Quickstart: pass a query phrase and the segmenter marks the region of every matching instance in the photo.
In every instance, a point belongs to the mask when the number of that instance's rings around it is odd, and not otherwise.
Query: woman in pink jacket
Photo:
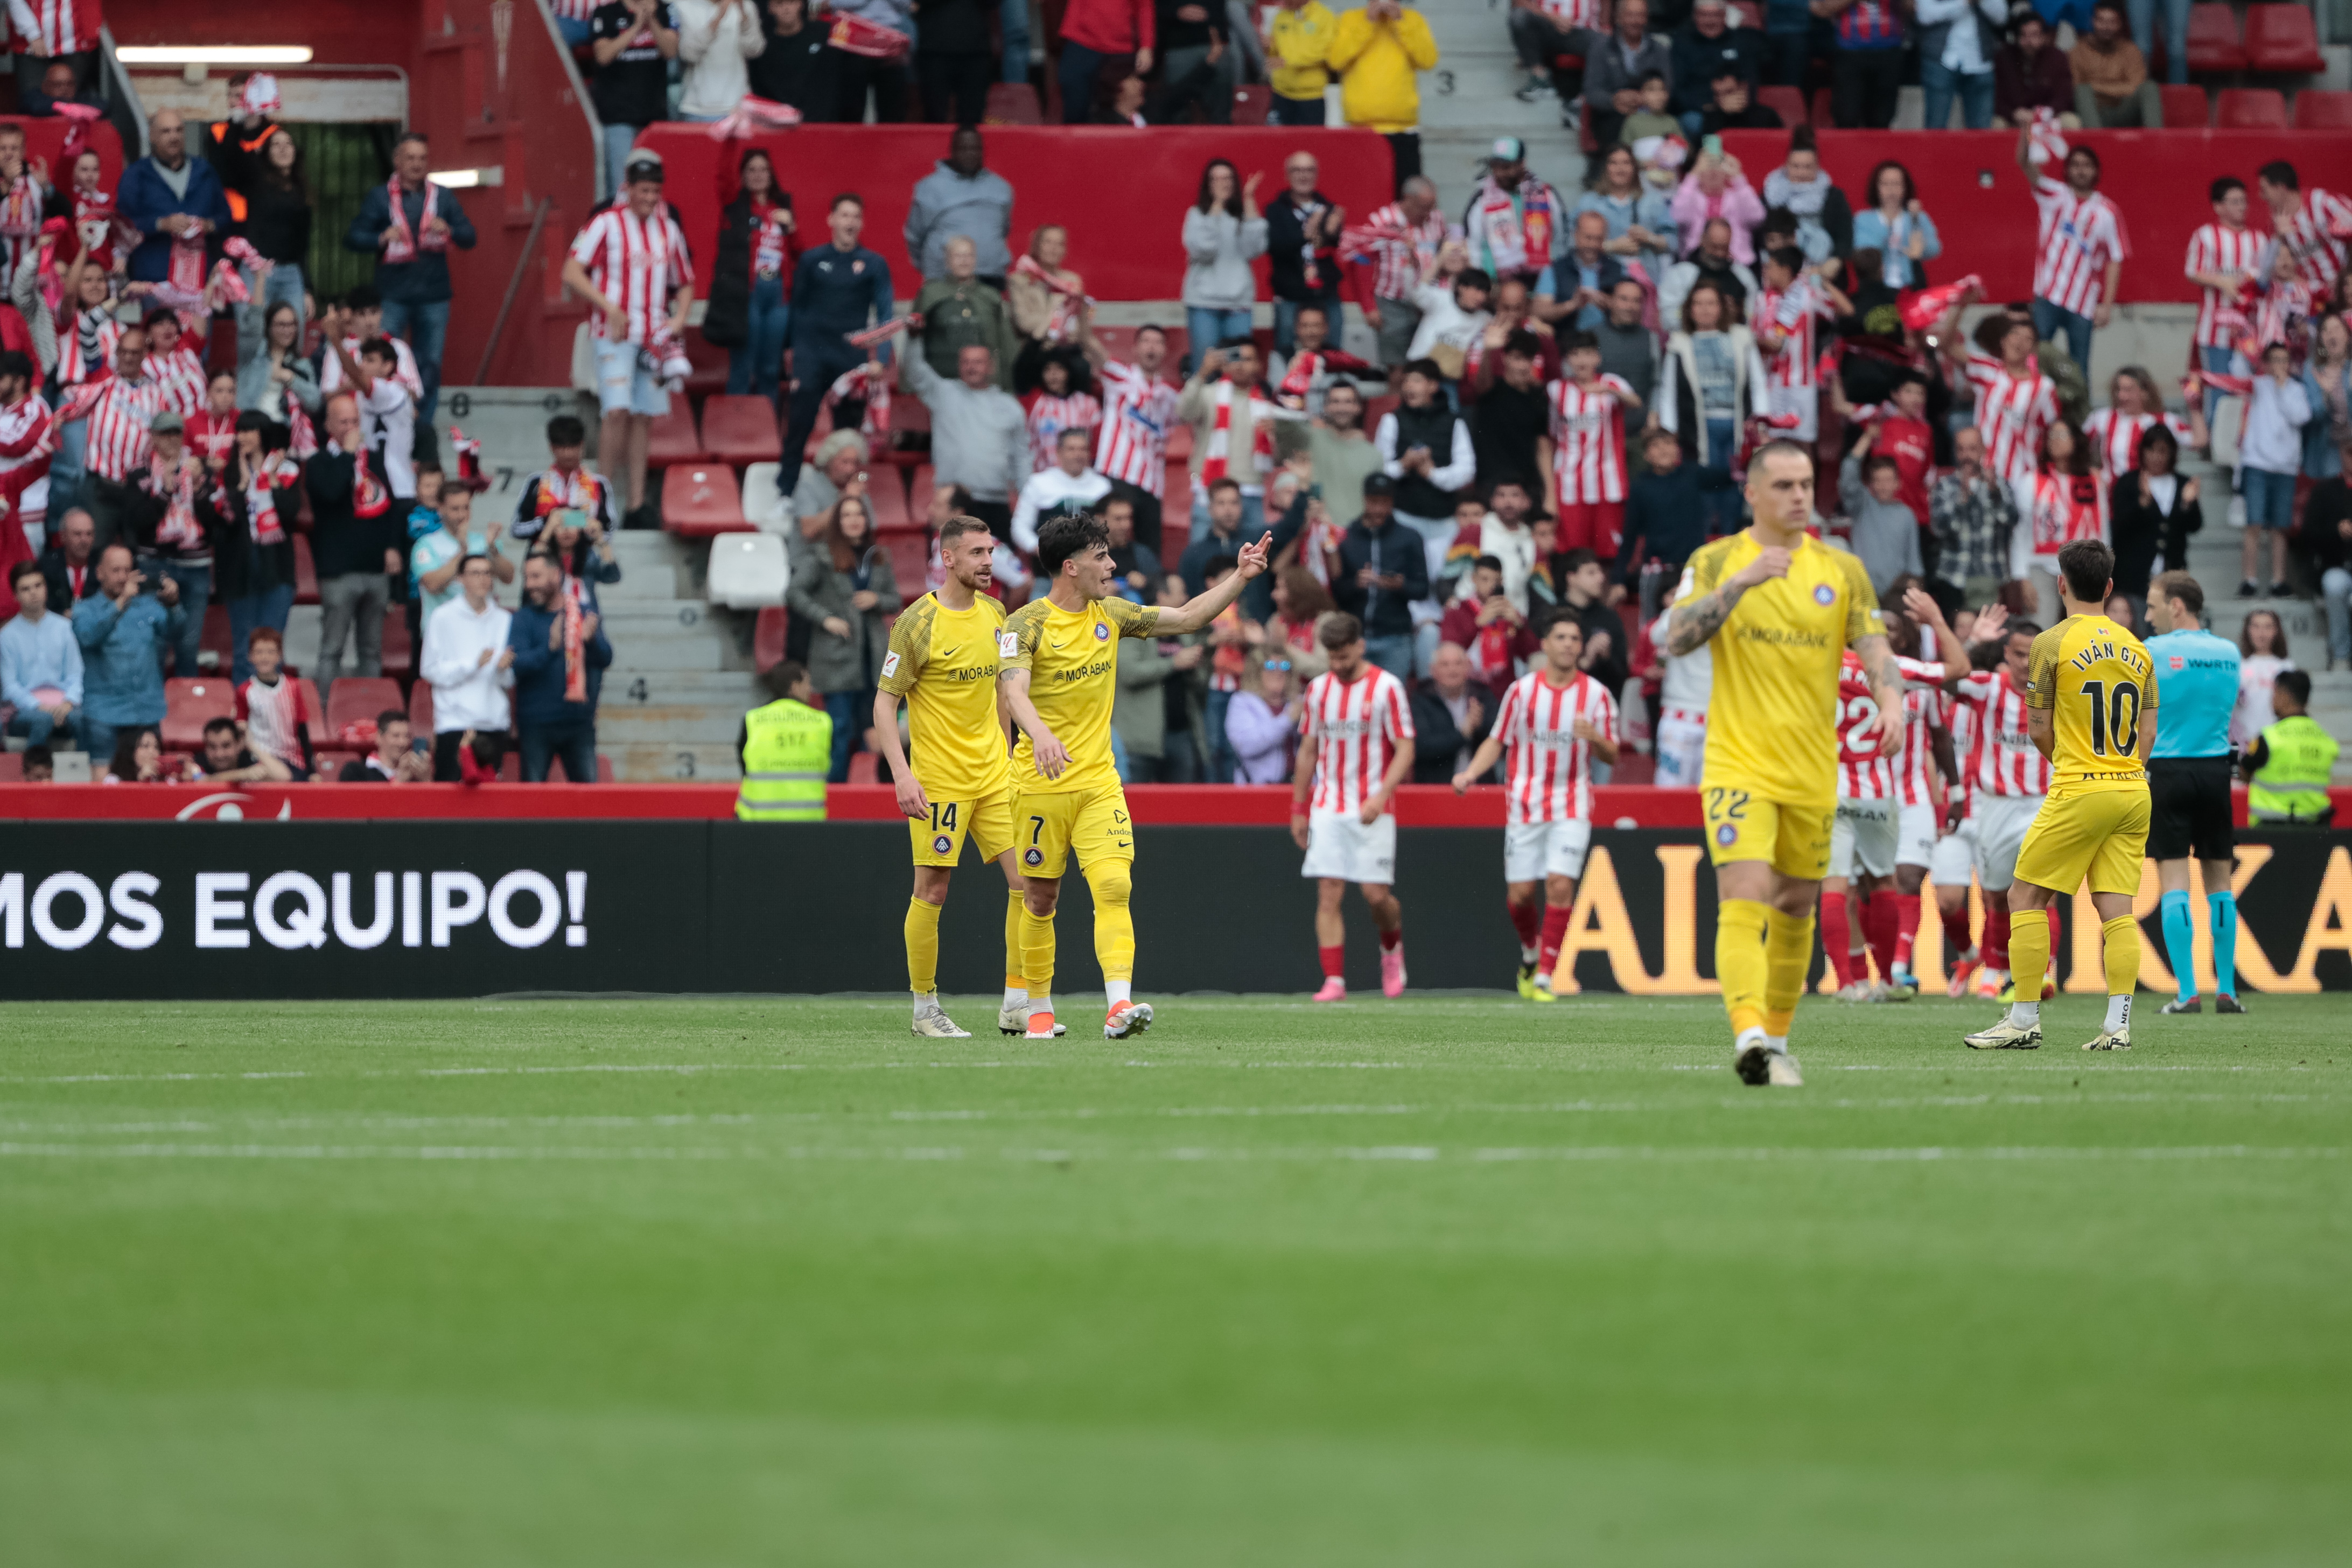
[[[1754,264],[1752,233],[1766,216],[1762,201],[1745,178],[1738,159],[1727,153],[1717,156],[1702,153],[1673,197],[1671,211],[1676,226],[1680,254],[1686,257],[1696,248],[1709,220],[1723,218],[1730,226],[1732,258],[1743,267]]]

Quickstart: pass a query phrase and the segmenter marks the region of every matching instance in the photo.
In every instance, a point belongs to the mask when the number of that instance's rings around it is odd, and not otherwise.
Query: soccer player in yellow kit
[[[1048,1038],[1055,1030],[1049,991],[1055,956],[1053,919],[1067,858],[1074,850],[1094,900],[1096,949],[1108,996],[1105,1037],[1126,1038],[1149,1027],[1153,1011],[1130,998],[1135,938],[1129,907],[1134,831],[1109,745],[1120,638],[1188,634],[1207,627],[1265,567],[1270,533],[1237,551],[1237,570],[1181,609],[1139,606],[1111,595],[1116,576],[1106,526],[1098,518],[1082,514],[1055,519],[1039,529],[1037,560],[1050,591],[1012,614],[1004,633],[999,701],[1022,732],[1011,767],[1018,793],[1015,826],[1021,868],[1026,886],[1023,966],[1032,1009],[1025,1038]]]
[[[1707,543],[1690,556],[1668,627],[1667,650],[1679,658],[1710,643],[1714,670],[1701,795],[1717,889],[1717,971],[1735,1037],[1735,1068],[1743,1082],[1794,1087],[1803,1081],[1787,1041],[1811,957],[1820,883],[1828,868],[1836,801],[1838,686],[1845,649],[1856,651],[1883,714],[1902,712],[1902,685],[1868,576],[1859,559],[1807,535],[1813,500],[1813,465],[1805,447],[1778,439],[1762,446],[1748,467],[1746,493],[1754,519],[1748,530]],[[1900,752],[1904,725],[1888,723],[1878,742],[1884,757]]]
[[[893,626],[873,710],[873,723],[896,784],[897,804],[908,819],[916,878],[904,927],[913,1004],[912,1034],[927,1037],[969,1038],[941,1010],[936,992],[940,920],[950,876],[969,836],[983,858],[1002,865],[1010,889],[1005,921],[1006,994],[998,1023],[1008,1032],[1024,1031],[1028,1021],[1020,921],[1024,886],[1014,846],[1013,794],[996,695],[1006,611],[991,594],[993,537],[979,519],[957,515],[941,528],[940,549],[948,581],[902,611]],[[916,758],[911,768],[899,745],[897,710],[905,699]]]
[[[2102,925],[2108,1003],[2104,1026],[2084,1050],[2129,1049],[2129,1012],[2139,967],[2140,939],[2133,911],[2152,814],[2146,763],[2157,732],[2158,693],[2150,656],[2139,640],[2104,615],[2116,558],[2107,544],[2088,538],[2064,545],[2057,559],[2065,618],[2036,637],[2031,649],[2026,700],[2029,731],[2035,745],[2053,764],[2053,784],[2021,844],[2011,896],[2011,964],[2016,999],[2000,1023],[1965,1037],[1977,1049],[2030,1049],[2039,1047],[2042,981],[2052,954],[2048,910],[2087,880]]]

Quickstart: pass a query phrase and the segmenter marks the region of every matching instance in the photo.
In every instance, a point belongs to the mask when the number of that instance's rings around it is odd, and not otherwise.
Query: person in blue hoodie
[[[560,563],[547,553],[535,553],[524,563],[524,602],[513,614],[508,644],[513,649],[513,700],[524,781],[546,782],[551,761],[560,756],[569,781],[592,784],[597,777],[594,719],[603,672],[612,662],[612,651],[594,611],[583,614],[577,658],[583,666],[584,701],[566,698],[573,657],[564,648],[565,581]]]
[[[188,153],[185,122],[176,110],[166,109],[154,113],[150,121],[151,155],[128,165],[120,181],[117,196],[118,211],[142,238],[128,258],[129,278],[135,282],[162,282],[168,279],[174,238],[194,229],[205,236],[208,256],[215,252],[231,220],[224,189],[211,163]]]

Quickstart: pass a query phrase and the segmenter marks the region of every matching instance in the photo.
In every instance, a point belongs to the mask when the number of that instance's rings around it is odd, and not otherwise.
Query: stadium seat
[[[776,488],[781,464],[773,461],[751,464],[744,472],[741,486],[744,517],[751,525],[763,531],[782,533],[793,531],[793,521],[787,500]]]
[[[908,508],[919,522],[927,523],[929,510],[937,488],[933,468],[927,463],[913,468],[908,475]]]
[[[2318,45],[2313,11],[2302,4],[2253,4],[2246,8],[2244,41],[2249,68],[2254,71],[2315,75],[2327,68]]]
[[[684,399],[673,400],[668,412],[652,420],[647,443],[647,467],[663,468],[672,465],[709,461],[703,448],[692,409]]]
[[[214,672],[224,675],[230,673],[234,649],[232,629],[226,603],[213,602],[206,605],[201,636],[200,653],[208,652],[215,656]]]
[[[406,710],[397,681],[389,678],[348,676],[337,679],[330,689],[326,728],[331,739],[341,742],[346,727],[362,721],[373,726],[379,714],[388,709]]]
[[[404,606],[395,605],[387,608],[382,640],[381,667],[383,673],[395,677],[411,677],[415,674],[416,651],[409,630]]]
[[[859,751],[850,755],[846,782],[852,784],[873,784],[879,782],[877,758],[872,752]]]
[[[1262,128],[1267,124],[1271,108],[1271,89],[1266,84],[1250,83],[1235,87],[1230,122],[1236,127]]]
[[[413,733],[415,737],[430,741],[435,734],[432,689],[430,683],[421,679],[413,682],[407,708]]]
[[[704,447],[715,460],[740,467],[755,462],[779,460],[782,447],[775,409],[766,399],[754,395],[719,395],[707,399],[701,412],[701,428]]]
[[[1375,435],[1382,417],[1396,411],[1401,404],[1401,397],[1395,395],[1382,394],[1367,400],[1362,426],[1367,436]]]
[[[869,503],[875,526],[878,531],[922,531],[922,521],[910,514],[902,469],[892,468],[875,473],[870,478],[866,498]]]
[[[0,752],[0,783],[20,783],[23,777],[23,752]]]
[[[892,398],[889,437],[884,450],[873,454],[875,460],[907,468],[928,460],[930,426],[929,409],[918,397],[904,395]]]
[[[783,605],[789,573],[784,539],[778,533],[743,532],[721,536],[711,541],[708,565],[706,596],[711,604],[736,609],[755,609]]]
[[[760,609],[755,622],[753,646],[755,670],[763,674],[785,658],[789,626],[789,610],[781,605]]]
[[[1780,85],[1767,85],[1757,88],[1756,96],[1758,103],[1776,110],[1784,125],[1791,128],[1807,121],[1806,100],[1801,89]]]
[[[2352,91],[2304,89],[2296,93],[2293,107],[2294,128],[2300,130],[2330,130],[2352,128]]]
[[[1041,106],[1035,89],[1028,83],[995,82],[989,86],[983,113],[983,124],[994,125],[1040,126],[1045,123]]]
[[[298,532],[292,538],[295,571],[295,605],[316,605],[320,603],[319,582],[315,565],[315,557],[309,535]]]
[[[2200,74],[2221,74],[2245,69],[2248,57],[2241,38],[2237,16],[2229,4],[2207,2],[2190,5],[2186,50],[2189,69]]]
[[[314,680],[308,678],[297,678],[296,682],[307,730],[314,751],[329,744],[331,739],[325,723],[325,707]]]
[[[160,727],[163,744],[169,751],[193,752],[202,750],[204,724],[215,718],[234,717],[235,697],[232,683],[224,676],[175,678],[165,680],[166,711]]]
[[[1192,454],[1194,446],[1193,427],[1191,423],[1180,420],[1172,425],[1168,433],[1164,447],[1164,456],[1170,460],[1189,459]]]
[[[707,342],[698,328],[687,332],[685,342],[688,357],[693,368],[686,382],[686,391],[688,397],[698,399],[724,392],[728,383],[730,369],[730,354],[728,350]]]
[[[2285,129],[2288,123],[2284,98],[2277,90],[2263,89],[2225,89],[2219,93],[2215,123],[2217,127],[2226,129]]]
[[[2168,129],[2203,128],[2210,122],[2210,102],[2205,89],[2191,84],[2164,84],[2158,87],[2165,126]]]
[[[1817,88],[1811,95],[1809,121],[1817,129],[1826,130],[1833,126],[1832,110],[1833,93],[1830,88]]]
[[[664,531],[687,538],[708,538],[718,534],[749,530],[752,526],[745,520],[733,470],[721,464],[676,465],[663,471],[659,501]]]
[[[928,572],[929,541],[927,534],[900,531],[883,536],[880,541],[887,554],[902,601],[911,602],[924,592]]]

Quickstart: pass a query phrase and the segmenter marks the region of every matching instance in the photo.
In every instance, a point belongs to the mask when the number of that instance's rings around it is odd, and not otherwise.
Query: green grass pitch
[[[832,999],[5,1007],[0,1022],[0,1560],[16,1568],[130,1564],[1190,1565],[2301,1563],[2344,1561],[2352,1535],[2352,1002],[2256,996],[2251,1017],[2136,1018],[2137,1052],[2087,1058],[2096,999],[2053,1003],[2042,1052],[1983,1058],[1958,1047],[1987,1005],[1854,1007],[1811,1000],[1798,1019],[1803,1090],[1741,1089],[1712,1002],[1588,997],[1549,1005],[1448,994],[1321,1009],[1284,998],[1173,999],[1140,1042],[912,1041],[901,1000]],[[961,1023],[992,1026],[990,1003],[961,999]]]

